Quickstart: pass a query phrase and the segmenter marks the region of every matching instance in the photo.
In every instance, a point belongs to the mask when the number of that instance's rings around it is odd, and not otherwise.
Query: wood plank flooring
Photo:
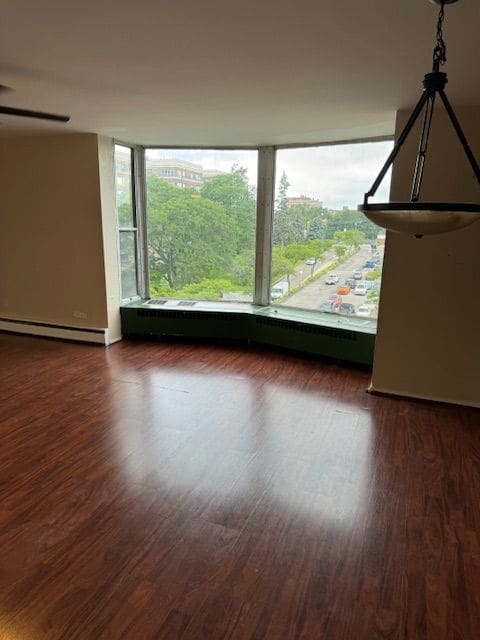
[[[245,348],[122,341],[109,348],[0,334],[0,640],[477,640],[480,636],[480,410],[369,396],[366,392],[369,373],[280,353]]]

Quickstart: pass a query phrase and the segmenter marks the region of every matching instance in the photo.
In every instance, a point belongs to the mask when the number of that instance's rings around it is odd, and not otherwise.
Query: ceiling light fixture
[[[472,151],[445,93],[444,89],[447,82],[447,74],[438,70],[446,61],[446,46],[443,38],[442,27],[444,19],[444,5],[454,3],[458,0],[430,0],[441,6],[437,23],[436,45],[433,51],[433,71],[425,75],[423,83],[424,89],[418,102],[394,145],[393,149],[369,191],[365,194],[363,204],[358,206],[358,210],[364,213],[366,217],[379,226],[388,230],[412,234],[418,237],[428,234],[437,234],[455,230],[467,226],[480,219],[480,204],[466,203],[419,202],[435,100],[438,93],[477,179],[480,184],[480,170]],[[413,177],[410,202],[393,202],[374,204],[369,204],[368,199],[375,194],[386,173],[394,161],[415,123],[424,109],[425,111]]]

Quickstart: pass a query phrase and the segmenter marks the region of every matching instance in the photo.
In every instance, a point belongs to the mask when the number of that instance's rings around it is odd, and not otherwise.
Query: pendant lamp
[[[419,202],[435,100],[439,97],[445,108],[451,123],[459,139],[472,170],[480,184],[480,169],[463,131],[444,90],[447,83],[447,74],[438,70],[446,61],[446,46],[443,38],[442,27],[444,19],[444,5],[454,3],[459,0],[430,0],[440,6],[437,24],[436,45],[433,51],[433,65],[432,72],[425,75],[423,83],[424,89],[421,96],[380,172],[369,191],[365,194],[363,204],[358,206],[358,210],[364,213],[366,217],[377,225],[388,230],[410,234],[420,237],[429,234],[438,234],[456,230],[471,224],[480,218],[480,204],[469,203]],[[420,115],[424,111],[420,140],[413,176],[410,202],[394,202],[370,204],[367,200],[374,195]]]

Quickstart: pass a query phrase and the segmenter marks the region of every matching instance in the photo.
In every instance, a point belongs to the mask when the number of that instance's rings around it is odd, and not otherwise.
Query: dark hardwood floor
[[[480,410],[368,396],[369,373],[265,350],[199,345],[122,342],[109,348],[0,334],[0,640],[418,640],[477,640],[480,636]]]

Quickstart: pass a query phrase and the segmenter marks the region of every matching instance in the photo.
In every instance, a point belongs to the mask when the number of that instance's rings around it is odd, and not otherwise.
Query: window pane
[[[128,228],[135,227],[135,221],[133,201],[132,176],[132,150],[126,146],[115,145],[115,173],[116,195],[116,203],[119,227],[126,227]]]
[[[120,241],[120,256],[121,278],[121,287],[122,299],[134,297],[138,295],[136,274],[136,231],[121,231],[119,235]]]
[[[152,296],[169,297],[199,300],[249,301],[253,300],[255,242],[257,152],[241,150],[174,150],[148,149],[146,153],[147,195],[147,220],[150,280],[150,291]]]
[[[273,229],[271,301],[276,304],[364,318],[377,318],[383,257],[384,233],[355,209],[363,200],[364,194],[370,187],[393,146],[392,141],[278,150],[276,162],[276,194]],[[390,174],[386,175],[374,201],[388,201]]]

